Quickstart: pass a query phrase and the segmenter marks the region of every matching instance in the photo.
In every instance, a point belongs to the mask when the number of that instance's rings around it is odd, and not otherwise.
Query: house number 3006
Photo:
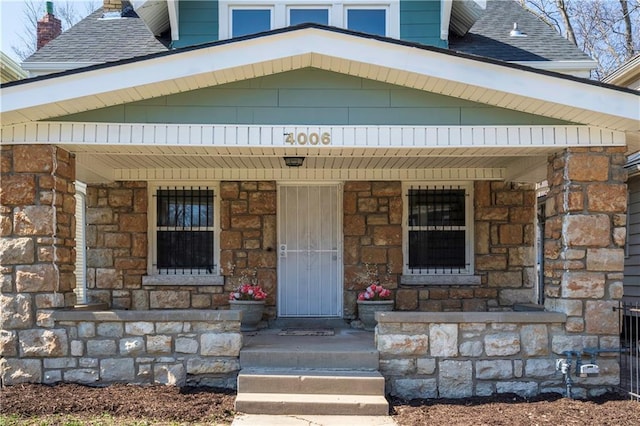
[[[296,134],[292,133],[285,133],[285,143],[293,145],[319,145],[317,144],[327,145],[331,144],[331,136],[327,131],[321,134],[317,133],[309,133],[301,132]]]

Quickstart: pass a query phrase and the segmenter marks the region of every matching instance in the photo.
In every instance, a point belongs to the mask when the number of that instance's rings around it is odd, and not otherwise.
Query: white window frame
[[[385,32],[384,36],[390,33],[390,5],[378,5],[374,4],[368,5],[363,5],[355,4],[357,5],[349,4],[345,4],[343,12],[344,16],[343,19],[345,29],[349,29],[348,24],[348,12],[351,10],[385,10]]]
[[[332,9],[331,5],[327,4],[318,5],[316,4],[286,4],[286,16],[285,14],[286,21],[286,25],[289,26],[291,25],[290,20],[291,11],[294,10],[305,10],[303,9],[315,10],[319,9],[327,11],[328,19],[328,24],[326,25],[332,26]]]
[[[219,40],[232,39],[232,10],[237,9],[270,9],[272,22],[271,29],[285,28],[289,24],[289,9],[312,8],[329,8],[329,25],[346,29],[347,10],[352,8],[369,9],[386,9],[386,37],[400,39],[400,0],[349,0],[339,3],[335,3],[319,0],[219,0]]]
[[[417,181],[413,182],[403,182],[402,190],[403,198],[403,257],[405,260],[403,267],[403,275],[412,276],[469,276],[474,274],[474,220],[473,207],[474,203],[473,192],[473,181]],[[418,187],[419,186],[429,189],[426,187],[441,187],[456,186],[464,189],[466,197],[465,206],[465,256],[468,261],[465,268],[455,272],[432,270],[425,270],[419,271],[413,270],[408,266],[409,252],[409,232],[411,228],[409,225],[409,189]]]
[[[172,181],[170,182],[157,182],[149,183],[148,188],[148,261],[147,272],[149,276],[164,277],[220,277],[220,217],[219,182],[192,182]],[[213,208],[213,219],[214,244],[213,259],[215,267],[213,273],[189,274],[160,274],[156,266],[157,260],[157,199],[156,194],[159,188],[176,188],[182,189],[196,189],[206,187],[214,191]]]

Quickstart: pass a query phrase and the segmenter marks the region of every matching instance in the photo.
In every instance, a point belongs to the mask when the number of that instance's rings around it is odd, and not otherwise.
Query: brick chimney
[[[121,0],[103,0],[103,11],[104,13],[111,12],[122,12],[123,8],[123,1]]]
[[[53,2],[49,1],[46,4],[46,14],[42,19],[37,22],[37,50],[41,49],[41,48],[61,34],[62,30],[61,21],[54,16],[53,11]]]

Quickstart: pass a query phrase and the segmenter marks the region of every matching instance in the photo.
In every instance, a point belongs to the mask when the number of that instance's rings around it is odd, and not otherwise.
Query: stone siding
[[[271,181],[251,182],[253,181],[237,182],[228,181],[220,183],[221,210],[220,214],[221,228],[220,242],[221,253],[220,270],[225,279],[224,293],[214,295],[214,306],[228,306],[229,293],[247,281],[259,284],[268,294],[265,313],[268,318],[276,318],[277,277],[277,247],[276,220],[277,200],[276,183]]]
[[[567,314],[566,331],[572,335],[565,343],[563,350],[574,350],[582,340],[594,341],[594,346],[602,350],[614,350],[619,347],[620,320],[619,313],[615,310],[623,294],[624,249],[626,234],[626,219],[627,199],[625,163],[625,147],[611,148],[572,148],[551,157],[549,161],[548,176],[550,188],[547,198],[544,250],[545,262],[545,309]]]
[[[563,394],[566,390],[562,375],[556,372],[555,360],[564,357],[562,351],[570,337],[564,330],[566,315],[544,312],[519,313],[511,312],[479,313],[377,313],[376,343],[380,356],[380,370],[386,380],[387,393],[404,398],[460,398],[508,393],[514,393],[524,397],[550,392]],[[616,355],[598,357],[599,376],[585,378],[572,376],[574,382],[572,394],[581,398],[598,395],[611,390],[618,384],[619,369]],[[580,342],[582,348],[597,344],[597,338]]]
[[[105,385],[113,383],[210,386],[234,389],[239,369],[239,353],[244,339],[240,330],[240,314],[236,311],[131,311],[107,311],[101,312],[40,310],[38,316],[39,328],[18,331],[20,342],[13,357],[6,357],[6,369],[3,373],[5,385],[29,382],[53,384],[59,382],[68,382],[89,385]]]
[[[344,227],[344,318],[355,318],[357,294],[371,284],[371,278],[375,276],[384,287],[394,290],[398,288],[398,283],[403,267],[402,242],[402,182],[366,182],[354,181],[345,183],[343,198]],[[397,308],[402,309],[405,305],[402,301],[405,296],[400,289],[395,292]],[[411,304],[418,303],[416,298]]]
[[[140,309],[147,306],[140,307],[142,277],[147,271],[147,182],[116,182],[109,184],[87,186],[86,237],[87,295],[89,303],[105,303],[113,309]]]

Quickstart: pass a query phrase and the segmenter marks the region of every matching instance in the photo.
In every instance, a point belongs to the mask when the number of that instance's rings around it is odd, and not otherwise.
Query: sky
[[[21,44],[19,35],[23,33],[26,19],[23,10],[24,4],[27,0],[0,0],[0,50],[19,63],[20,59],[13,52],[12,46]],[[73,0],[69,0],[77,4],[78,10],[83,11],[87,8],[87,3],[101,3],[101,1]],[[37,2],[44,2],[44,0],[30,0]],[[56,1],[54,0],[54,15]]]
[[[23,1],[19,0],[0,0],[0,25],[1,29],[0,34],[0,50],[11,57],[18,62],[19,60],[11,48],[12,45],[19,45],[20,38],[17,35],[21,33],[24,26],[23,10]]]

